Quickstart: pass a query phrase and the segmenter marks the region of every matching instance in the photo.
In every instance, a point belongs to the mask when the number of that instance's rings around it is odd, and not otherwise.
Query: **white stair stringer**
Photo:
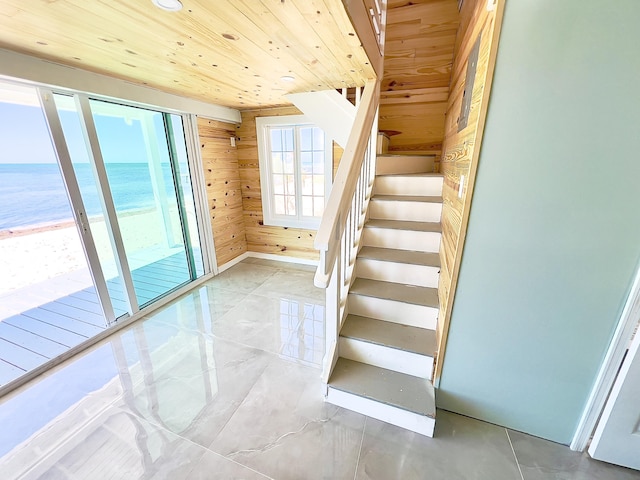
[[[321,91],[297,93],[284,95],[316,125],[322,129],[330,138],[336,141],[341,147],[345,148],[356,114],[356,107],[335,90],[325,90]]]
[[[439,250],[440,249],[443,175],[431,173],[429,161],[416,157],[378,156],[382,163],[377,170],[367,221],[362,231],[361,247],[355,259],[354,280],[349,290],[346,306],[347,315],[339,333],[335,367],[327,383],[326,401],[427,436],[433,436],[435,421],[435,391],[431,382],[436,350],[436,332],[438,316],[438,285],[440,270]]]

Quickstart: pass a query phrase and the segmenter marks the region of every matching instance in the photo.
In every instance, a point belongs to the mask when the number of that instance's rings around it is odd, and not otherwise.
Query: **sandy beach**
[[[2,274],[0,278],[0,294],[15,290],[83,268],[87,265],[76,227],[67,223],[19,231],[13,235],[6,233],[0,234],[0,270]]]
[[[0,232],[0,296],[48,280],[87,268],[87,264],[76,226],[71,222],[62,222],[56,224],[9,230]],[[172,225],[173,240],[167,239],[162,218],[158,209],[148,209],[143,211],[129,212],[120,217],[120,226],[123,233],[123,240],[133,269],[145,263],[144,258],[136,259],[136,254],[153,249],[159,252],[168,249],[168,243],[180,241],[180,224]],[[105,224],[101,218],[90,219],[95,242],[107,277],[117,275]]]

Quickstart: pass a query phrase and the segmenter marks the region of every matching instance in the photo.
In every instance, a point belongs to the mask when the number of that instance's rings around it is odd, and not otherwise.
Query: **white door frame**
[[[115,320],[115,316],[107,285],[92,234],[81,194],[64,134],[58,115],[52,91],[39,86],[36,90],[40,99],[42,110],[45,116],[59,166],[62,171],[62,177],[72,209],[76,226],[82,239],[81,243],[83,247],[93,281],[107,325],[111,325]]]
[[[640,266],[636,271],[633,283],[619,321],[591,392],[570,446],[571,450],[580,451],[585,450],[602,412],[623,360],[625,353],[629,346],[631,338],[640,318]]]
[[[209,203],[207,195],[204,168],[204,163],[201,154],[199,134],[197,124],[197,116],[193,114],[183,114],[183,126],[187,151],[187,155],[192,184],[197,221],[199,229],[199,237],[203,260],[205,274],[212,273],[216,276],[219,272],[217,262],[213,232],[211,220]]]

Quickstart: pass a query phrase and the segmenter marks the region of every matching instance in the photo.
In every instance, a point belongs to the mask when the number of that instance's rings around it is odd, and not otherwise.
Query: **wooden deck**
[[[95,289],[91,286],[0,320],[0,386],[43,364],[106,329],[107,327]],[[189,280],[189,272],[182,253],[173,255],[134,270],[132,276],[140,305],[143,305],[175,288]],[[120,315],[127,310],[124,293],[117,278],[107,281],[116,316]],[[48,282],[61,281],[54,278]]]

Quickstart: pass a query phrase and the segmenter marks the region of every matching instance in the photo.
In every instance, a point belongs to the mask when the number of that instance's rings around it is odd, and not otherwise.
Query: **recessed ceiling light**
[[[295,81],[295,77],[286,75],[288,76],[283,76],[280,78],[282,81],[289,82],[293,82]]]
[[[152,3],[159,8],[166,11],[172,11],[172,12],[181,10],[183,7],[182,3],[178,0],[152,0]]]

